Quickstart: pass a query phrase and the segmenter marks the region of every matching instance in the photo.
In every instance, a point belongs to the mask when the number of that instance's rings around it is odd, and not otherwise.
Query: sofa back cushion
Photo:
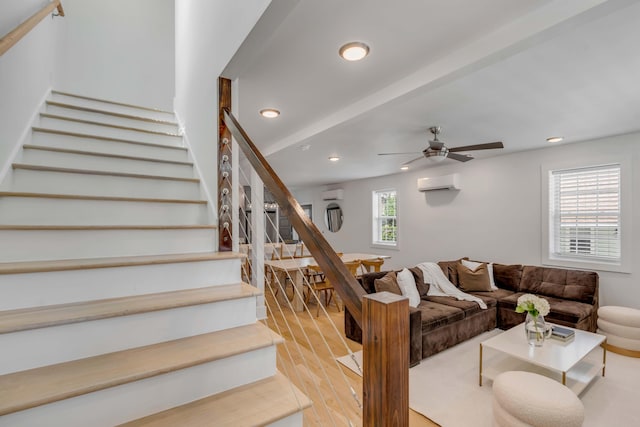
[[[368,294],[376,292],[375,287],[375,280],[383,278],[390,271],[385,271],[381,272],[373,272],[364,274],[360,276],[359,281],[364,289]]]
[[[448,261],[440,261],[437,263],[440,267],[447,278],[452,283],[457,287],[459,287],[459,282],[458,277],[457,266],[462,259],[468,260],[468,257],[464,257],[456,260]]]
[[[372,293],[376,292],[375,284],[375,280],[383,278],[390,271],[384,271],[382,272],[376,272],[366,273],[360,276],[359,281],[362,286],[367,293]],[[429,284],[425,284],[423,274],[421,269],[417,267],[409,268],[414,277],[417,289],[421,297],[426,296],[429,288]],[[394,272],[397,274],[400,270]]]
[[[387,291],[398,295],[402,295],[401,289],[398,283],[395,272],[391,271],[381,278],[374,280],[374,286],[376,292],[382,292]]]
[[[599,278],[596,272],[572,270],[557,268],[551,268],[535,266],[525,266],[522,272],[522,276],[519,291],[532,293],[590,304],[594,304],[597,300],[598,284]]]
[[[523,266],[519,264],[509,265],[494,263],[493,266],[494,280],[497,287],[517,292],[519,288],[522,276]]]

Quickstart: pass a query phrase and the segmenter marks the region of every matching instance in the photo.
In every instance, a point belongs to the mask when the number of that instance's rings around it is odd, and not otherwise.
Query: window
[[[549,229],[549,259],[617,265],[621,264],[622,254],[621,166],[619,163],[606,165],[549,171]]]
[[[397,246],[397,211],[396,190],[381,190],[373,192],[373,244],[389,246]]]

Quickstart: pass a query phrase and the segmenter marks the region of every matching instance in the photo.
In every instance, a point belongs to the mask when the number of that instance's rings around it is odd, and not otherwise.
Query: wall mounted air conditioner
[[[441,190],[445,189],[450,190],[459,190],[459,179],[458,174],[449,174],[451,175],[435,176],[436,177],[421,178],[417,180],[417,186],[419,191],[424,191]]]
[[[326,201],[331,200],[342,200],[343,198],[343,189],[335,189],[333,190],[329,190],[322,192],[322,199]]]

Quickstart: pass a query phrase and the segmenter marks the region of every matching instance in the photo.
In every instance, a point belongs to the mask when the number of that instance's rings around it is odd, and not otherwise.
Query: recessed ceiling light
[[[364,43],[360,42],[351,42],[344,45],[339,49],[339,53],[342,58],[348,61],[356,61],[360,60],[364,58],[368,55],[369,51],[369,46]]]
[[[563,137],[557,136],[553,137],[550,137],[546,139],[546,141],[552,143],[559,142],[563,140]]]
[[[327,159],[332,162],[336,162],[340,160],[340,158],[336,156],[332,156]]]
[[[409,169],[409,166],[407,165],[402,165],[400,169],[404,171],[405,171]]]
[[[270,109],[266,109],[260,110],[259,114],[266,118],[275,118],[279,116],[280,115],[280,111],[276,109],[268,108]]]

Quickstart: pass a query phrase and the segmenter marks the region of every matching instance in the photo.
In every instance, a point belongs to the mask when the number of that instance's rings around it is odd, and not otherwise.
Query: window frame
[[[389,249],[398,249],[399,236],[398,213],[398,191],[394,188],[386,188],[382,189],[372,190],[372,194],[371,239],[371,246],[373,247]],[[383,217],[386,218],[394,218],[396,228],[395,237],[395,241],[391,242],[387,242],[378,240],[380,227],[379,225],[380,217],[378,217],[378,195],[381,193],[388,193],[391,192],[395,193],[396,206],[395,207],[395,217]]]
[[[564,162],[542,165],[541,171],[541,257],[543,265],[616,272],[631,273],[631,258],[632,216],[631,165],[629,159],[615,156],[598,156],[598,159]],[[620,200],[620,262],[611,262],[603,260],[581,258],[577,256],[566,257],[553,254],[553,227],[551,193],[551,174],[558,171],[594,168],[609,166],[614,164],[620,166],[620,186],[619,190]]]

